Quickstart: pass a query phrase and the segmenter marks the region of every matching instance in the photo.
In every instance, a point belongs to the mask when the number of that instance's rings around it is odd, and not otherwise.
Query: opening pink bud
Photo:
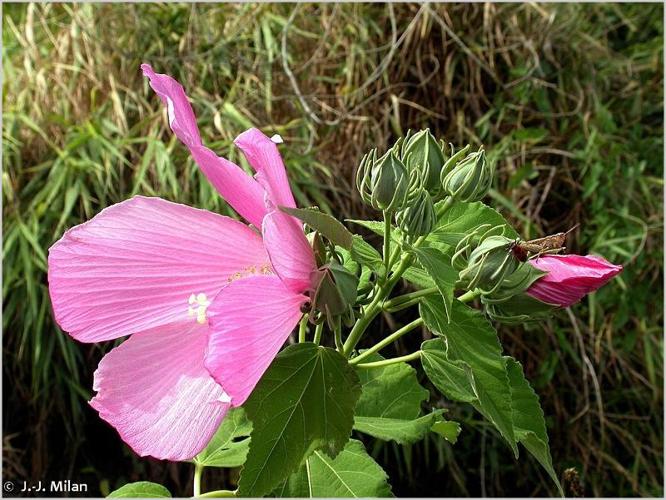
[[[527,291],[528,294],[542,301],[563,307],[567,307],[577,302],[587,294],[596,290],[604,285],[624,268],[620,265],[615,265],[598,256],[562,255],[547,255],[528,261],[529,264],[538,269],[549,273],[536,281]]]

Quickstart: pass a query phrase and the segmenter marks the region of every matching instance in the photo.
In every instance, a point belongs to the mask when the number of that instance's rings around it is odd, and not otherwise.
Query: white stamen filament
[[[211,304],[205,293],[201,293],[195,294],[194,293],[189,296],[188,303],[191,305],[188,308],[188,317],[196,317],[196,321],[200,324],[205,324],[206,320],[206,313],[207,307]]]

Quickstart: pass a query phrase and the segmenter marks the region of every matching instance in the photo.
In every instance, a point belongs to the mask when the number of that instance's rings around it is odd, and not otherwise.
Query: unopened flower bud
[[[429,234],[434,226],[436,218],[434,207],[431,196],[425,188],[420,188],[419,192],[415,194],[409,205],[396,214],[396,221],[401,230],[406,234],[412,236],[420,236]]]
[[[357,176],[357,187],[363,200],[374,208],[380,210],[393,211],[401,209],[404,205],[409,191],[410,180],[406,168],[392,149],[387,152],[381,158],[377,159],[375,150],[363,157]]]
[[[493,170],[485,155],[485,151],[481,148],[479,151],[471,153],[443,177],[442,185],[445,192],[460,201],[469,202],[479,200],[484,197],[492,184]]]
[[[482,296],[481,301],[485,306],[487,314],[492,319],[507,324],[516,324],[543,320],[546,316],[550,316],[557,307],[557,304],[550,304],[530,296],[526,291],[534,281],[540,279],[544,273],[536,272],[529,264],[525,263],[520,265],[517,271],[505,281],[497,291],[490,295]]]
[[[520,266],[518,270],[504,282],[497,292],[481,298],[490,317],[505,323],[517,323],[538,320],[550,315],[558,308],[571,306],[585,295],[601,287],[621,271],[622,266],[612,264],[601,257],[570,255],[548,255],[529,260]]]
[[[471,252],[476,248],[481,241],[492,235],[498,235],[502,236],[504,232],[503,226],[486,223],[478,226],[471,231],[463,235],[458,241],[454,249],[454,253],[451,259],[453,267],[460,272],[467,267]]]
[[[506,301],[499,303],[486,303],[486,312],[491,319],[507,324],[517,324],[543,320],[543,319],[552,315],[557,306],[552,304],[545,303],[536,299],[525,293],[521,293],[511,297]]]
[[[545,275],[546,273],[535,268],[527,263],[520,262],[515,271],[507,276],[492,294],[485,294],[482,298],[483,304],[497,304],[506,302],[515,296],[525,293],[531,285]]]
[[[356,186],[361,198],[365,203],[370,204],[372,196],[371,189],[371,171],[375,161],[376,161],[376,149],[373,149],[362,157],[360,164],[357,170],[356,179]]]
[[[440,174],[445,163],[446,159],[441,146],[430,132],[428,128],[411,136],[406,137],[401,148],[401,159],[409,170],[417,170],[421,175],[423,186],[431,195],[436,196],[441,191]]]
[[[409,186],[409,177],[406,168],[393,151],[389,151],[374,164],[371,174],[372,190],[372,206],[378,209],[390,211],[397,210],[403,207],[408,194]]]
[[[513,255],[510,249],[515,240],[502,236],[488,236],[471,253],[466,268],[460,272],[460,279],[465,282],[470,290],[477,288],[486,294],[491,294],[499,288],[506,277],[515,271],[520,263]]]

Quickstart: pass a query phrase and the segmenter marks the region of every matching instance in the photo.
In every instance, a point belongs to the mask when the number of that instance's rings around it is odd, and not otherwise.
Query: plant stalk
[[[378,343],[351,360],[349,363],[353,365],[358,363],[373,354],[400,338],[400,337],[422,325],[423,325],[423,319],[419,317],[415,320],[399,329]]]
[[[402,295],[384,302],[383,309],[388,312],[393,312],[401,310],[412,305],[417,302],[419,298],[440,292],[436,287],[431,287]]]
[[[399,357],[384,360],[373,362],[365,363],[361,363],[356,365],[358,368],[367,369],[388,366],[394,364],[415,360],[421,358],[421,352],[420,350],[411,354]]]
[[[193,497],[197,497],[201,495],[201,484],[202,474],[205,467],[199,463],[195,463],[194,475],[193,482]]]
[[[474,290],[470,290],[466,292],[456,299],[464,303],[472,300],[481,295],[481,291],[476,289]]]
[[[236,491],[226,490],[213,490],[199,495],[200,498],[215,498],[236,497]]]
[[[383,211],[384,223],[384,233],[383,254],[383,258],[385,267],[387,271],[387,275],[386,278],[388,278],[388,273],[390,269],[391,261],[391,232],[392,228],[391,223],[391,214],[387,210]]]
[[[320,344],[321,340],[324,323],[323,322],[316,325],[315,329],[313,342],[318,345]]]
[[[300,322],[299,327],[299,331],[298,342],[303,344],[306,340],[307,325],[308,321],[308,316],[304,315]]]
[[[365,330],[381,310],[381,305],[398,281],[407,268],[411,265],[412,259],[412,255],[408,254],[403,256],[397,268],[393,274],[384,285],[380,287],[371,303],[364,309],[363,314],[357,321],[353,327],[343,346],[343,354],[348,357],[360,339]]]

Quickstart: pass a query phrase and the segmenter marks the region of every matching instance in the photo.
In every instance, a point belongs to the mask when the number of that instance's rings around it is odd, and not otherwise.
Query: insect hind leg
[[[535,254],[531,256],[530,256],[528,260],[531,260],[539,257],[543,255],[558,254],[566,250],[566,247],[562,246],[562,247],[551,249],[542,250]]]

